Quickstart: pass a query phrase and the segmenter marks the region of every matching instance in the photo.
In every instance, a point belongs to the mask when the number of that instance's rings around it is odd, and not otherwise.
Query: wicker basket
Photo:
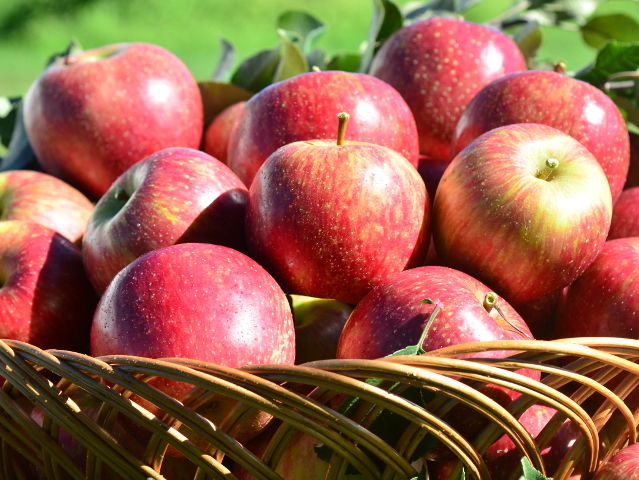
[[[343,478],[350,464],[368,479],[411,479],[419,474],[409,459],[426,436],[431,433],[460,459],[450,478],[459,478],[463,465],[469,477],[490,478],[481,454],[505,432],[536,469],[546,471],[540,452],[568,417],[582,432],[556,472],[545,472],[556,479],[566,479],[583,456],[590,471],[581,478],[591,476],[600,464],[625,445],[635,441],[639,406],[633,412],[623,401],[639,382],[639,366],[632,362],[639,356],[639,341],[610,338],[584,338],[559,341],[506,341],[463,344],[417,356],[399,356],[373,360],[329,360],[297,366],[269,365],[232,369],[185,359],[152,359],[118,356],[95,358],[68,351],[45,351],[19,341],[0,341],[0,362],[5,380],[0,396],[0,435],[2,443],[0,477],[9,480],[27,478],[37,471],[41,479],[113,478],[113,473],[127,479],[162,479],[166,448],[174,449],[192,466],[194,479],[233,479],[230,466],[241,465],[257,478],[278,479],[275,469],[285,447],[298,430],[310,434],[333,451],[326,479]],[[271,414],[279,424],[260,460],[233,437],[233,431],[258,410]],[[462,402],[491,420],[471,442],[442,420],[446,413]],[[409,421],[397,442],[390,446],[367,428],[382,408],[394,412]],[[534,441],[516,419],[534,403],[547,405],[559,411]],[[240,401],[223,422],[215,426],[194,408],[217,393]],[[149,434],[144,452],[139,455],[119,442],[112,430],[118,417]],[[166,395],[147,382],[157,377],[181,381],[194,387],[178,401]],[[523,394],[505,409],[476,388],[487,384],[499,385]],[[86,448],[81,467],[58,443],[63,430]],[[409,386],[437,393],[425,409],[398,393]],[[507,350],[515,353],[504,359],[458,359],[454,357],[491,350]],[[345,416],[332,407],[347,395],[360,398],[358,407]],[[74,400],[80,391],[98,403],[97,414],[90,415]],[[541,371],[541,383],[513,372],[523,368]],[[628,372],[612,391],[602,385],[624,371]],[[587,400],[600,399],[589,415],[581,405]],[[607,450],[598,448],[603,431],[611,443]],[[34,406],[42,411],[41,423],[34,420]],[[183,432],[191,431],[200,441],[190,441]],[[382,380],[377,386],[362,381],[371,378]],[[371,452],[384,462],[375,461],[365,452]]]

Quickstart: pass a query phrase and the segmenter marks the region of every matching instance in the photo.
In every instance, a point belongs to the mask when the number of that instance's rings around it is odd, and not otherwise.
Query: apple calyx
[[[349,113],[342,112],[337,115],[339,123],[338,124],[338,129],[337,142],[336,142],[338,146],[342,146],[345,138],[346,126],[350,117]]]
[[[552,174],[556,170],[559,165],[559,161],[556,159],[551,157],[546,160],[545,166],[543,170],[536,175],[538,179],[549,181]]]
[[[130,196],[123,187],[116,187],[114,192],[114,196],[115,200],[125,202],[129,200]]]

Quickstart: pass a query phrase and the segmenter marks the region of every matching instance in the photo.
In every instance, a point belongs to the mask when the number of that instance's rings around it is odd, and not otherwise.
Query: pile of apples
[[[374,57],[369,74],[314,70],[269,85],[246,101],[234,103],[205,126],[201,90],[180,59],[158,46],[140,43],[112,45],[58,58],[37,78],[24,99],[23,116],[28,139],[44,172],[17,170],[1,173],[2,219],[0,226],[0,337],[21,340],[45,348],[67,349],[99,356],[187,357],[232,367],[254,364],[303,362],[326,358],[380,358],[417,342],[434,308],[441,308],[421,346],[426,351],[469,341],[597,336],[639,337],[639,187],[624,190],[630,162],[629,132],[617,106],[601,90],[558,71],[530,71],[518,46],[502,32],[453,18],[433,17],[402,27],[387,40]],[[494,478],[506,478],[514,467],[502,459],[509,448],[500,446],[486,453]],[[538,406],[526,427],[536,435],[554,410]],[[184,385],[168,382],[157,386],[176,398],[184,393]],[[259,432],[266,420],[237,434],[247,442]],[[514,391],[492,392],[504,404],[517,397]],[[539,379],[538,372],[521,373]]]

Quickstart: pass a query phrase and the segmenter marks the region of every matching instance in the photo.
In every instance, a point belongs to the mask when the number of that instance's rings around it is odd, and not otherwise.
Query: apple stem
[[[487,312],[489,312],[496,306],[498,297],[494,292],[490,292],[486,294],[484,298],[483,305]]]
[[[343,145],[345,137],[346,130],[346,126],[350,116],[347,112],[342,112],[338,114],[338,119],[339,121],[338,126],[337,145],[339,146]]]
[[[417,344],[417,348],[421,348],[436,317],[442,308],[440,304],[436,303],[434,308],[424,329]]]
[[[557,73],[565,75],[566,73],[567,67],[565,63],[566,62],[560,61],[553,66],[553,71]]]
[[[128,201],[130,197],[124,188],[120,187],[116,187],[115,189],[114,196],[115,200],[124,202]]]
[[[321,72],[321,69],[316,65],[314,65],[311,70],[314,72]]]
[[[556,159],[551,157],[546,160],[546,164],[544,168],[536,177],[542,180],[548,180],[553,172],[556,170],[559,165],[559,161]]]

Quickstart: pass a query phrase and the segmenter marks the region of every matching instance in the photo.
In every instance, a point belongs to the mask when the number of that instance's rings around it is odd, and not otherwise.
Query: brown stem
[[[556,169],[559,165],[559,161],[551,157],[546,160],[546,164],[543,170],[537,174],[537,178],[544,180],[548,180],[550,176]]]
[[[567,67],[565,63],[566,62],[560,61],[554,65],[553,70],[554,72],[559,73],[565,75],[566,73]]]
[[[346,127],[348,121],[350,116],[347,112],[342,112],[338,114],[339,121],[338,126],[337,145],[339,146],[343,145],[345,137]]]

